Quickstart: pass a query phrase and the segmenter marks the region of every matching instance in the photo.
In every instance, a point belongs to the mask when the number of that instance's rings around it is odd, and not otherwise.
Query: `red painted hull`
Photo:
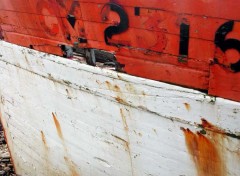
[[[77,45],[83,48],[97,48],[115,52],[118,62],[125,65],[124,70],[129,74],[151,79],[175,84],[206,91],[211,95],[218,96],[238,101],[240,101],[240,63],[239,57],[240,45],[240,23],[237,21],[240,20],[240,3],[233,0],[217,1],[219,0],[201,1],[183,0],[179,1],[171,0],[154,0],[150,1],[140,0],[122,1],[124,0],[80,0],[76,1],[50,0],[2,0],[0,6],[0,37],[9,42],[32,48],[49,53],[59,55],[63,55],[60,45]]]

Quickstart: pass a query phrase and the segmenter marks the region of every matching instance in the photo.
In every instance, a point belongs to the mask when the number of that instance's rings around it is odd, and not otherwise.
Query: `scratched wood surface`
[[[135,77],[85,65],[77,62],[50,55],[8,43],[0,41],[0,108],[1,120],[5,129],[7,139],[17,174],[24,175],[73,175],[90,176],[121,175],[148,176],[168,175],[203,176],[240,176],[239,138],[240,134],[239,123],[240,103],[219,98],[211,97],[201,92],[172,85]]]
[[[3,0],[0,5],[0,37],[9,42],[28,47],[41,51],[62,56],[63,52],[60,47],[62,45],[72,45],[77,42],[79,38],[87,39],[87,43],[79,43],[79,47],[88,48],[97,48],[116,52],[116,56],[118,61],[125,65],[125,71],[129,74],[155,80],[162,81],[196,89],[203,90],[211,95],[219,96],[240,102],[240,91],[237,82],[224,80],[239,80],[240,74],[239,45],[240,17],[238,12],[240,9],[240,2],[232,0],[224,0],[220,2],[218,0],[200,1],[185,0],[181,1],[169,0],[153,0],[149,1],[141,0],[133,0],[129,1],[117,0],[82,0],[74,1],[52,0],[54,1],[40,0]],[[128,26],[121,26],[126,29],[120,33],[114,34],[108,39],[112,44],[119,45],[118,47],[110,45],[106,41],[105,31],[110,27],[116,27],[120,29],[120,23],[128,20]],[[229,31],[222,31],[223,36],[227,33],[220,45],[216,35],[221,25],[228,23],[230,21],[234,21],[233,28]],[[189,26],[189,35],[182,34],[180,29],[181,23]],[[180,43],[184,39],[180,38],[182,37],[188,40],[183,47],[187,48],[187,53],[181,51]],[[68,20],[69,14],[76,20],[71,24]],[[111,8],[118,7],[118,12],[114,12]],[[232,69],[231,64],[237,64],[236,68]],[[122,18],[122,14],[126,14],[126,18]],[[235,40],[229,43],[228,39]],[[225,49],[221,48],[224,44]],[[226,29],[230,29],[227,25]],[[219,48],[223,50],[219,52]]]

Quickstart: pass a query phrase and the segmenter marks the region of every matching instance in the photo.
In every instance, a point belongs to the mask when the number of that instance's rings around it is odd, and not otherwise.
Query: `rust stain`
[[[111,89],[111,83],[109,81],[105,81],[106,84],[109,89]]]
[[[69,169],[71,173],[71,176],[79,176],[79,175],[76,169],[76,165],[72,162],[74,161],[71,161],[68,157],[64,156],[64,159],[67,164]]]
[[[239,135],[232,133],[227,132],[224,130],[218,127],[217,127],[206,120],[206,119],[202,118],[202,120],[201,118],[202,124],[198,126],[204,129],[205,130],[206,130],[217,133],[215,135],[215,136],[219,135],[220,133],[222,137],[228,136],[239,140],[240,139],[240,135]],[[214,134],[215,133],[211,134],[214,135]]]
[[[118,91],[119,93],[120,91],[120,90],[119,86],[115,85],[114,88],[114,90]]]
[[[202,126],[201,124],[202,128],[203,128],[207,130],[222,134],[225,134],[224,130],[221,129],[215,126],[206,120],[207,119],[202,118],[201,120],[202,122]]]
[[[128,132],[129,130],[127,122],[126,116],[123,109],[121,108],[120,107],[120,112],[123,124],[123,125],[125,132],[126,138],[127,140],[122,139],[117,136],[113,136],[116,138],[120,140],[124,141],[126,148],[126,150],[128,153],[131,166],[132,175],[134,175],[133,172],[133,166],[131,154],[131,150],[129,145],[130,143],[129,135]]]
[[[113,137],[123,142],[123,143],[126,147],[126,149],[129,153],[130,152],[129,143],[129,142],[124,139],[122,139],[122,138],[115,135],[112,135]]]
[[[120,80],[124,80],[119,74],[117,75]]]
[[[183,131],[185,136],[185,140],[187,147],[188,151],[190,154],[194,162],[197,169],[198,175],[199,176],[225,176],[226,174],[226,170],[224,161],[221,156],[219,150],[214,142],[209,139],[201,134],[201,133],[197,132],[197,134],[194,133],[188,129],[181,128]]]
[[[112,85],[109,81],[105,81],[106,85],[107,85],[108,89],[116,92],[120,92],[120,87],[117,85]]]
[[[125,114],[124,113],[122,108],[121,107],[120,112],[122,119],[124,127],[124,129],[128,131],[128,127]]]
[[[124,103],[126,102],[118,96],[115,98],[119,103],[125,104]]]
[[[126,105],[129,105],[126,101],[121,98],[122,97],[117,96],[116,98],[115,96],[115,100],[119,103]]]
[[[112,85],[109,81],[105,81],[106,84],[108,89],[112,91],[116,92],[116,96],[115,99],[118,103],[126,105],[129,105],[129,103],[128,103],[123,99],[124,97],[123,93],[121,91],[120,87],[117,85]]]
[[[122,138],[112,134],[113,137],[123,142],[124,143],[129,143],[124,139],[122,139]]]
[[[44,154],[43,154],[45,162],[44,161],[45,168],[47,171],[47,173],[50,173],[51,169],[50,165],[49,164],[49,152],[46,139],[45,135],[43,131],[41,131],[41,136],[44,148]]]
[[[187,110],[188,111],[192,110],[191,109],[191,107],[188,103],[184,103],[185,107]]]
[[[59,137],[63,140],[63,136],[60,123],[59,122],[56,116],[56,114],[52,113],[53,118],[57,131]]]
[[[45,134],[44,135],[43,131],[41,131],[41,135],[42,139],[43,142],[45,147],[47,147],[47,144]]]
[[[126,89],[130,92],[134,94],[136,94],[136,90],[134,86],[131,84],[129,83],[125,85]]]
[[[52,113],[53,119],[57,130],[58,136],[62,139],[62,143],[65,153],[66,156],[64,158],[71,173],[71,176],[79,176],[78,172],[77,171],[76,165],[74,164],[72,160],[69,159],[69,154],[67,148],[67,146],[64,140],[63,135],[61,128],[61,126],[57,118],[56,114]]]

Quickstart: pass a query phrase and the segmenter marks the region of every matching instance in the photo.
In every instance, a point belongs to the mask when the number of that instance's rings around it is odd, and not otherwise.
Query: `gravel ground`
[[[17,176],[14,171],[13,165],[11,161],[10,155],[7,144],[6,143],[4,136],[3,127],[2,129],[2,125],[0,122],[0,176]]]

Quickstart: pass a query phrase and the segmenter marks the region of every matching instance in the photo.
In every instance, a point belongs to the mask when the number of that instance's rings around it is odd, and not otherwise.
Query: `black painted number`
[[[215,42],[216,46],[217,46],[224,52],[225,52],[229,49],[234,49],[238,51],[240,54],[240,42],[239,40],[230,38],[231,39],[225,39],[227,34],[233,30],[234,25],[234,21],[229,21],[220,26],[215,35]],[[230,68],[235,72],[240,72],[240,59],[235,63],[230,64]]]
[[[119,34],[127,30],[129,26],[129,21],[128,16],[122,7],[114,3],[107,3],[103,8],[104,10],[104,7],[109,6],[111,11],[112,11],[116,12],[119,16],[120,17],[120,21],[118,25],[116,26],[111,26],[105,29],[104,33],[105,43],[108,45],[119,46],[120,44],[109,42],[109,39],[111,39],[113,35]]]
[[[179,55],[183,57],[187,57],[188,55],[189,38],[189,25],[184,23],[183,22],[180,26],[180,44],[179,51]]]

